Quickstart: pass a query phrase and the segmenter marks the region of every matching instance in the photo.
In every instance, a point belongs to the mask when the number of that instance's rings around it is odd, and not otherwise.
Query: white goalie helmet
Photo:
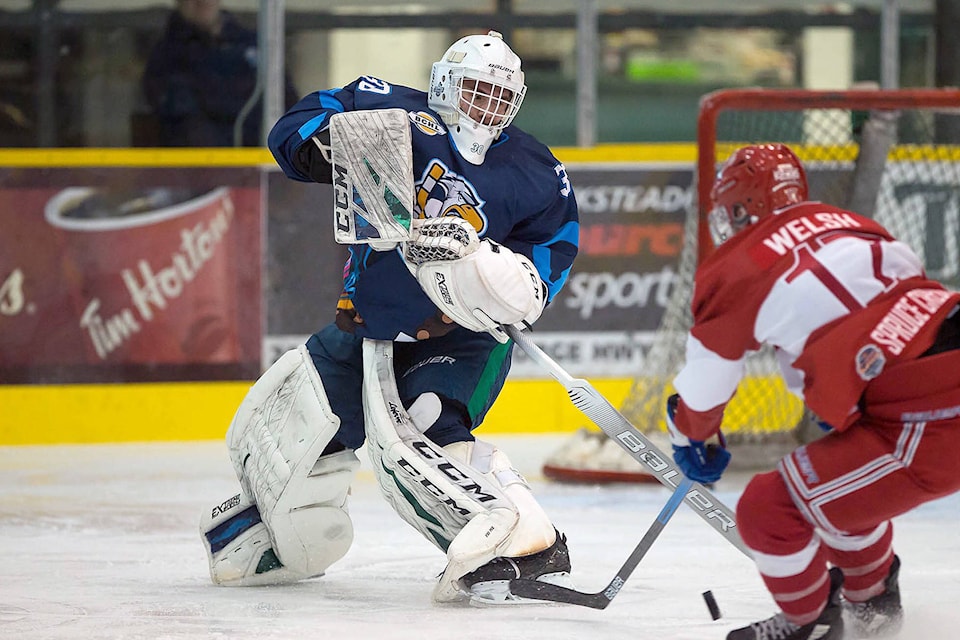
[[[503,40],[501,34],[491,30],[487,35],[473,35],[462,38],[453,44],[432,68],[428,100],[428,106],[439,114],[445,122],[461,156],[472,164],[482,165],[486,153],[492,143],[512,121],[518,112],[526,91],[520,59]]]

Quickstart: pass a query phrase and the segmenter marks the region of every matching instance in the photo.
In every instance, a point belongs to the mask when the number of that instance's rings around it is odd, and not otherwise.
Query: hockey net
[[[695,267],[713,248],[705,221],[709,193],[718,165],[737,148],[746,144],[778,142],[789,144],[807,167],[811,199],[841,206],[873,218],[914,249],[923,260],[929,275],[956,289],[960,281],[960,91],[950,89],[826,91],[749,89],[718,91],[702,98],[698,123],[698,157],[695,176],[697,201],[688,213],[676,285],[640,371],[620,409],[634,425],[667,447],[663,414],[666,399],[673,391],[671,382],[683,363],[686,336],[692,322],[690,307]],[[754,470],[771,468],[786,452],[823,434],[800,400],[787,391],[772,353],[766,348],[748,358],[745,377],[724,415],[723,429],[733,454],[732,466]],[[618,446],[593,428],[583,428],[547,458],[542,472],[548,477],[562,481],[627,482],[650,480]]]

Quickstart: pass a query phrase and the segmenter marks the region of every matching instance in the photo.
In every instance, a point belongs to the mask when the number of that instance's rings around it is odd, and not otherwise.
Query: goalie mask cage
[[[697,202],[688,213],[677,279],[654,340],[620,410],[638,428],[653,435],[665,431],[663,413],[667,396],[673,392],[671,382],[684,361],[686,335],[692,323],[691,302],[695,267],[713,248],[706,220],[711,186],[719,165],[737,148],[746,144],[782,142],[790,145],[807,167],[811,199],[847,208],[877,220],[918,253],[931,276],[956,289],[960,277],[960,91],[940,89],[828,91],[746,89],[717,91],[702,98],[698,124],[698,158],[695,177]],[[725,413],[723,428],[734,455],[732,465],[752,469],[771,468],[783,454],[823,433],[798,399],[787,391],[772,352],[767,348],[748,357],[745,377]],[[594,451],[611,451],[595,443],[584,430],[548,459],[543,472],[550,477],[571,480],[623,480],[626,461],[605,478],[604,465]],[[589,470],[578,475],[577,468]]]

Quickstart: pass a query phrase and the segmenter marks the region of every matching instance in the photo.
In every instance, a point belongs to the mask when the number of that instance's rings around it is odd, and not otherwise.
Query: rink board
[[[212,382],[208,383],[163,383],[47,386],[15,385],[0,385],[0,445],[204,440],[222,438],[236,409],[251,383],[247,382]],[[551,433],[573,431],[589,423],[569,400],[562,387],[552,380],[509,381],[481,428],[484,433]],[[630,380],[595,380],[594,386],[617,407],[630,389]]]

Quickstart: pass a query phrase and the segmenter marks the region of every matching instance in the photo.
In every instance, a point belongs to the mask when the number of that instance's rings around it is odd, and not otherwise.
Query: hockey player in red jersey
[[[778,144],[749,146],[737,150],[721,168],[712,189],[709,224],[717,250],[697,269],[692,307],[694,323],[687,340],[686,364],[674,381],[677,392],[666,408],[676,464],[689,476],[704,483],[718,480],[730,459],[729,451],[705,442],[719,434],[723,411],[742,378],[744,357],[764,344],[774,347],[788,385],[832,430],[824,437],[791,452],[770,472],[756,475],[746,487],[737,507],[738,527],[780,612],[773,617],[730,632],[727,640],[837,640],[843,637],[844,618],[862,636],[896,632],[903,618],[897,579],[901,561],[894,553],[892,519],[923,503],[960,490],[960,351],[960,295],[928,278],[916,253],[874,221],[821,202],[809,201],[804,167],[790,148]]]

